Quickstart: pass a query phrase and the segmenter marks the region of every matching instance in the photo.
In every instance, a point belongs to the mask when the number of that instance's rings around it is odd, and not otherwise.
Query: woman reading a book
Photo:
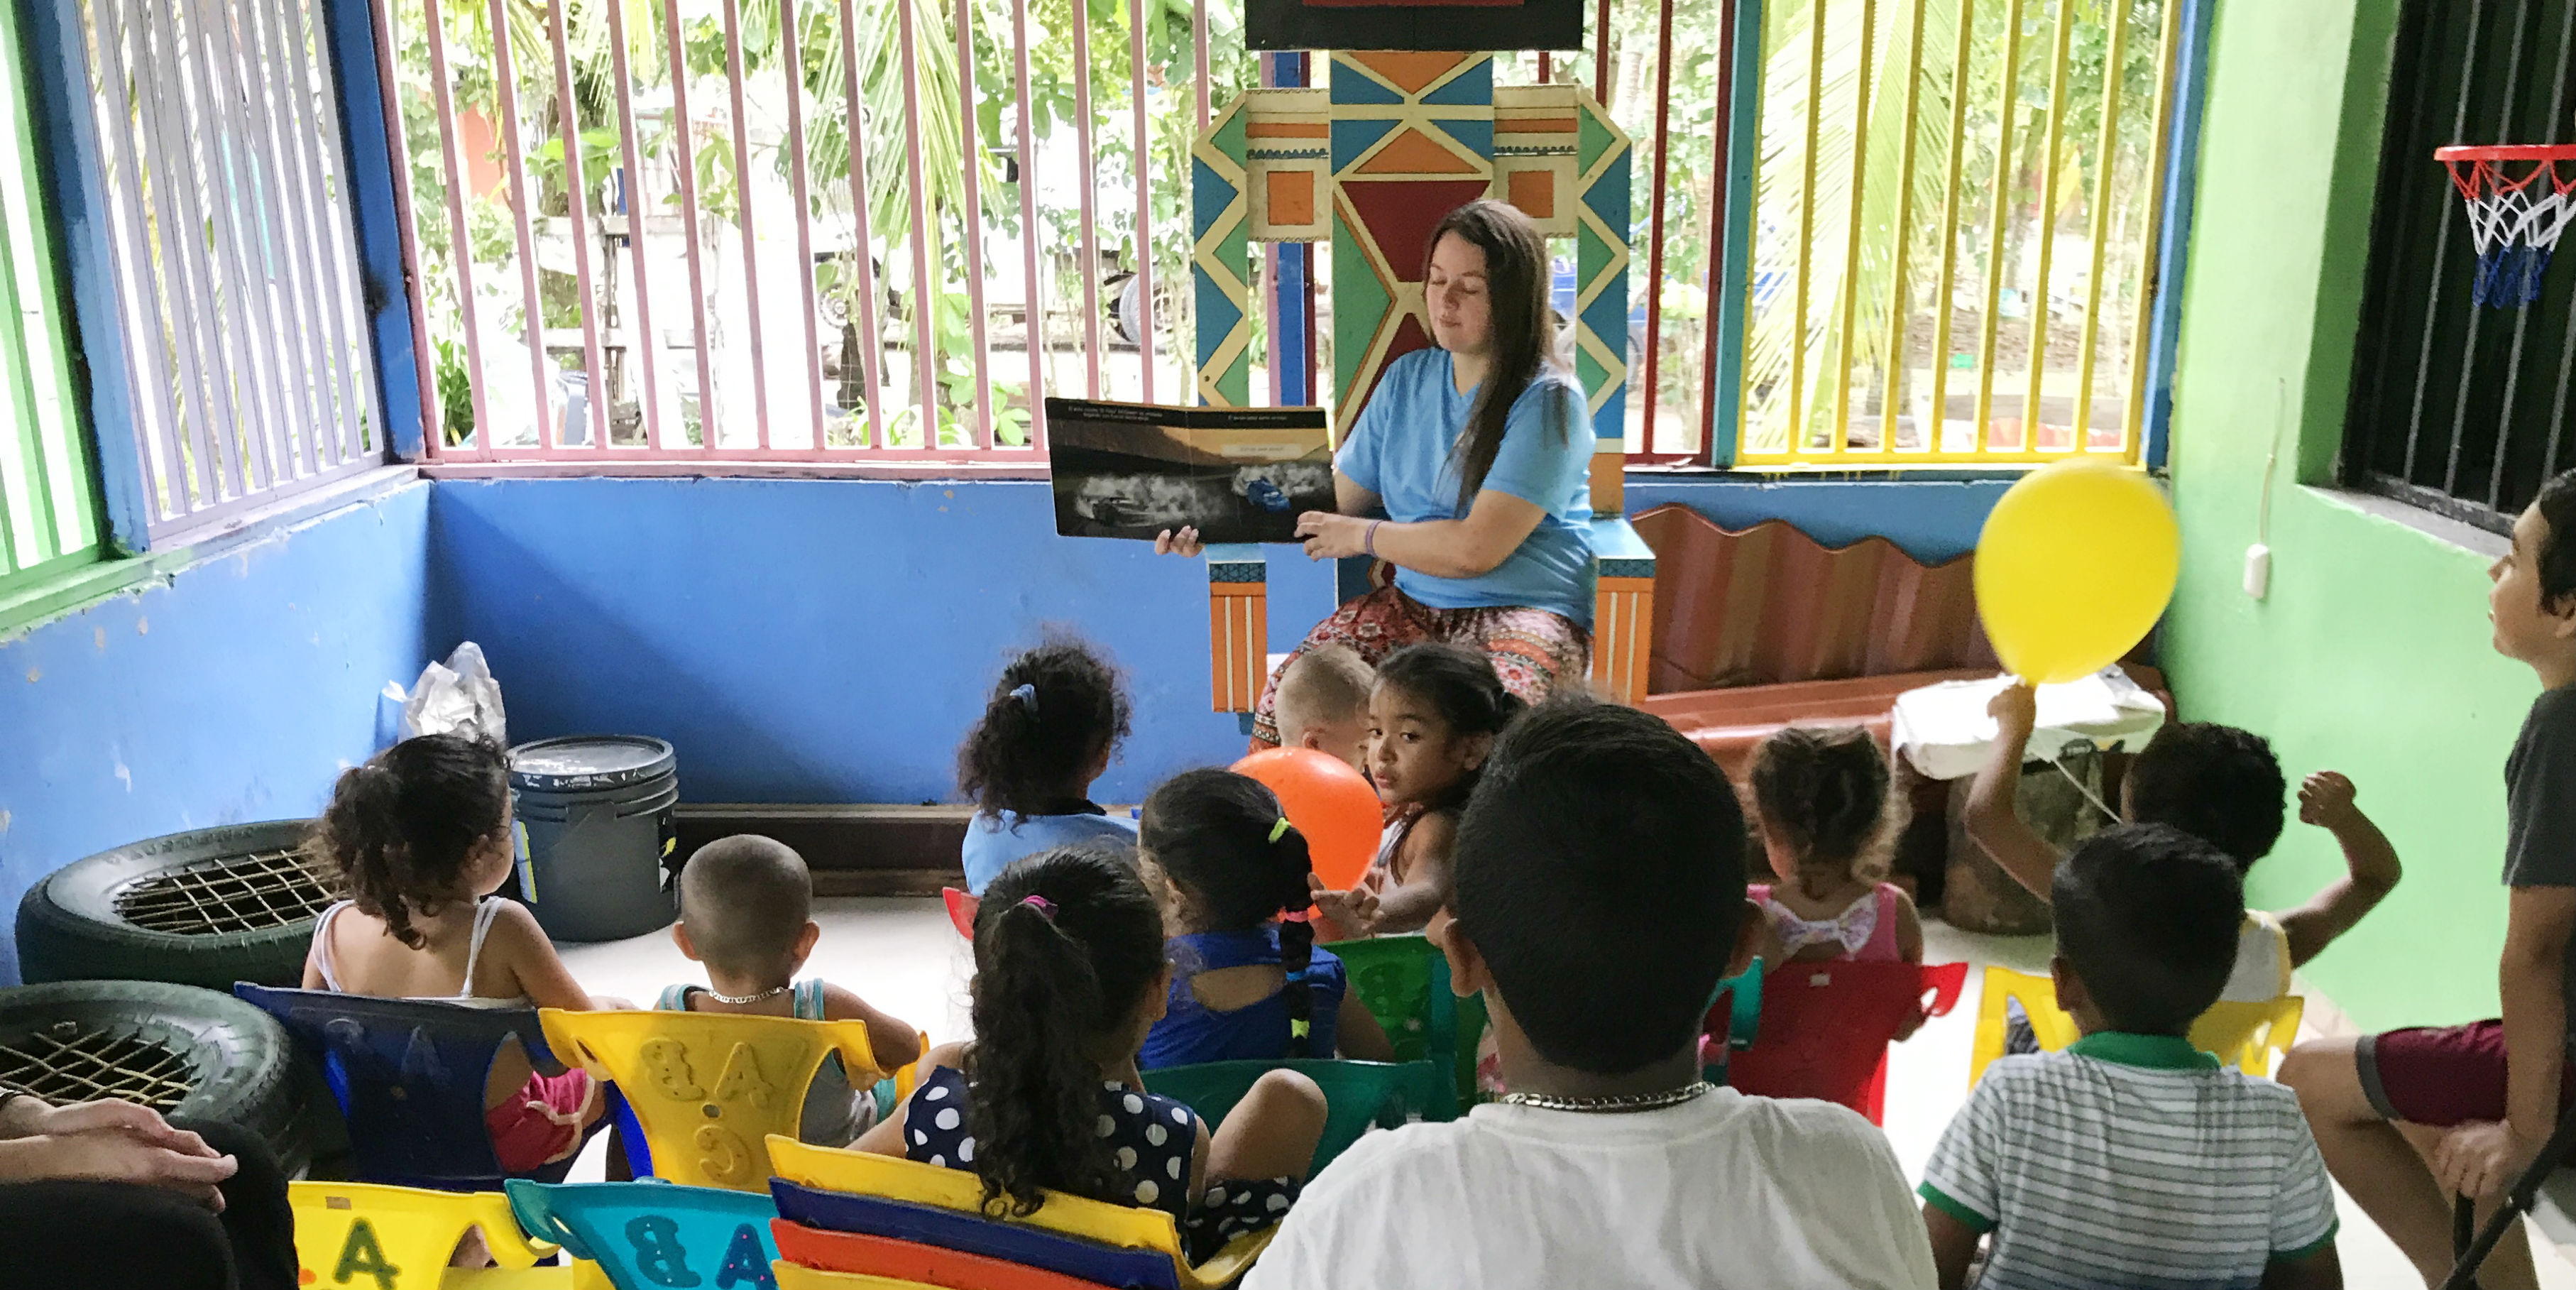
[[[1373,664],[1402,645],[1442,640],[1486,652],[1508,689],[1529,703],[1588,669],[1594,584],[1588,474],[1595,443],[1584,395],[1556,344],[1544,239],[1526,216],[1503,202],[1480,199],[1449,213],[1432,233],[1424,290],[1434,346],[1389,362],[1335,459],[1336,511],[1303,513],[1296,528],[1310,559],[1368,556],[1395,567],[1393,583],[1351,601],[1314,628],[1279,670],[1310,649],[1338,642]],[[1275,744],[1275,672],[1255,710],[1254,740]],[[1201,548],[1195,529],[1158,535],[1157,550],[1194,556]]]

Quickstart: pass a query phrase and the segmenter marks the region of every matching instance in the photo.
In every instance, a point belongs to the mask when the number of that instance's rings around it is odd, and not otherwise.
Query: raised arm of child
[[[923,1049],[921,1032],[915,1027],[871,1005],[851,990],[826,982],[822,991],[825,1017],[830,1020],[856,1020],[866,1024],[870,1049],[881,1070],[890,1072],[909,1066],[921,1057]]]
[[[2567,1021],[2563,992],[2566,957],[2572,928],[2576,930],[2576,886],[2519,886],[2511,889],[2505,944],[2500,965],[2502,1026],[2507,1052],[2506,1121],[2464,1123],[2445,1132],[2433,1156],[2434,1172],[2445,1191],[2482,1198],[2510,1184],[2552,1134],[2557,1120]]]
[[[2345,776],[2328,770],[2309,775],[2299,790],[2300,820],[2327,829],[2341,846],[2348,872],[2318,892],[2303,906],[2277,915],[2286,935],[2293,967],[2304,965],[2380,903],[2400,881],[2402,870],[2398,856],[2384,833],[2355,805],[2355,788]]]
[[[1997,694],[1988,707],[1999,727],[1989,759],[1974,780],[1963,816],[1967,833],[2003,870],[2044,902],[2050,898],[2055,869],[2063,855],[2019,817],[2016,803],[2022,764],[2036,721],[2035,691],[2029,684],[2017,681]]]
[[[570,1011],[619,1010],[633,1007],[627,1000],[586,994],[562,961],[545,932],[524,905],[504,900],[488,931],[484,947],[485,954],[494,955],[513,978],[517,993],[524,994],[535,1007]]]

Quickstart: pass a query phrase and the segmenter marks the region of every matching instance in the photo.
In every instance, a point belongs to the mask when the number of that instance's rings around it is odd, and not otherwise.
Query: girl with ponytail
[[[1012,659],[995,682],[981,716],[958,750],[959,788],[978,808],[966,832],[961,855],[969,893],[980,897],[994,878],[1014,860],[1052,848],[1101,842],[1132,846],[1135,824],[1107,813],[1087,796],[1129,732],[1131,704],[1118,671],[1085,643],[1068,637],[1054,637]]]
[[[1162,912],[1133,866],[1116,851],[1060,847],[1016,862],[987,888],[976,918],[971,1012],[976,1040],[932,1049],[918,1087],[896,1114],[861,1137],[857,1148],[977,1173],[988,1214],[1027,1216],[1055,1192],[1167,1211],[1177,1219],[1194,1262],[1234,1237],[1276,1221],[1299,1190],[1322,1130],[1326,1103],[1313,1081],[1284,1069],[1263,1076],[1214,1136],[1186,1105],[1146,1091],[1136,1056],[1148,1030],[1162,1015],[1172,973],[1162,954]]]
[[[1318,948],[1304,911],[1313,898],[1313,877],[1307,841],[1287,820],[1272,790],[1245,776],[1221,769],[1187,771],[1160,785],[1144,803],[1139,839],[1141,856],[1165,878],[1171,935],[1165,950],[1175,969],[1166,1014],[1145,1038],[1140,1061],[1145,1070],[1226,1060],[1345,1056],[1390,1061],[1392,1052],[1380,1026],[1349,987],[1340,959]]]
[[[1755,818],[1776,884],[1749,885],[1747,895],[1767,916],[1768,942],[1760,948],[1769,963],[1821,959],[1921,962],[1923,952],[1919,916],[1906,891],[1886,881],[1894,840],[1902,822],[1903,800],[1891,794],[1890,768],[1874,737],[1859,727],[1787,728],[1768,737],[1756,749],[1751,770]]]

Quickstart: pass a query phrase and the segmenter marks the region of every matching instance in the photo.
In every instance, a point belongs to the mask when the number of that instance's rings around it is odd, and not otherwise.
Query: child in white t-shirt
[[[1699,1081],[1698,1036],[1711,989],[1742,962],[1739,929],[1762,916],[1745,903],[1745,826],[1735,794],[1713,762],[1663,721],[1630,709],[1566,698],[1532,711],[1501,738],[1459,825],[1454,852],[1454,918],[1436,918],[1429,932],[1448,958],[1454,989],[1483,992],[1511,1094],[1456,1121],[1369,1134],[1313,1180],[1244,1284],[1250,1290],[1445,1285],[1556,1290],[1573,1285],[1764,1290],[1930,1286],[1934,1273],[1928,1242],[1888,1142],[1858,1114],[1823,1102],[1750,1098]]]

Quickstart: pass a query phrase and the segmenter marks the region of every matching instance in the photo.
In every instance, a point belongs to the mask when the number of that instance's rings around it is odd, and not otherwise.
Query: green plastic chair
[[[1454,1068],[1453,1090],[1459,1104],[1472,1103],[1476,1098],[1475,1067],[1477,1045],[1487,1020],[1481,996],[1460,999],[1451,992],[1446,958],[1420,933],[1330,943],[1323,946],[1342,960],[1352,988],[1386,1032],[1398,1063],[1426,1060]],[[1454,1108],[1437,1118],[1448,1118]]]
[[[1327,1099],[1327,1120],[1308,1176],[1325,1168],[1373,1125],[1396,1128],[1418,1112],[1428,1121],[1455,1118],[1455,1101],[1440,1065],[1428,1060],[1382,1063],[1329,1059],[1290,1059],[1277,1061],[1243,1060],[1164,1068],[1143,1073],[1149,1090],[1187,1104],[1214,1129],[1264,1074],[1275,1069],[1291,1069],[1306,1075],[1319,1085]]]
[[[1726,1068],[1718,1041],[1722,1035],[1724,1052],[1739,1051],[1751,1048],[1757,1036],[1761,1006],[1764,963],[1756,954],[1743,972],[1720,980],[1712,991],[1704,1024],[1703,1053],[1704,1077],[1713,1083],[1726,1084]]]

